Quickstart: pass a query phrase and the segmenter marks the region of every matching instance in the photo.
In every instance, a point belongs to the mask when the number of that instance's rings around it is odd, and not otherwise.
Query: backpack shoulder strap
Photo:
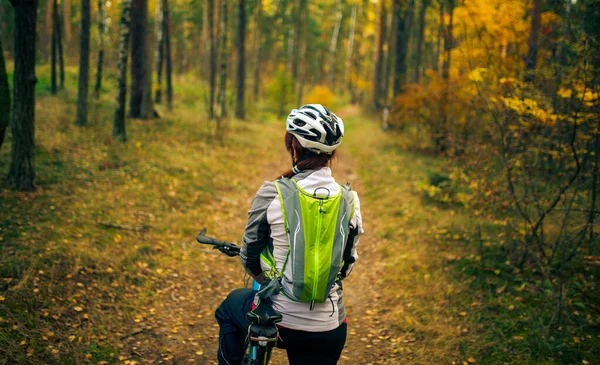
[[[355,213],[356,205],[355,192],[351,189],[350,184],[351,183],[347,183],[343,185],[340,184],[343,197],[344,201],[348,206],[348,210],[351,212],[349,222],[353,219]]]
[[[289,229],[287,220],[287,216],[284,203],[284,198],[289,194],[295,190],[298,190],[293,180],[288,178],[282,177],[282,178],[275,180],[274,184],[276,188],[280,203],[282,211],[284,223],[285,232],[289,234]]]

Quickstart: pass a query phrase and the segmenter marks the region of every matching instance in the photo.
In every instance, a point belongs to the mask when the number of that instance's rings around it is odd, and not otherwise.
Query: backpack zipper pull
[[[326,210],[323,209],[323,199],[320,199],[319,202],[319,213],[327,214]]]

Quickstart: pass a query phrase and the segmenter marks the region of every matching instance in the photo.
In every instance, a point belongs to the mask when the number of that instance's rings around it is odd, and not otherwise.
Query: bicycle
[[[262,300],[258,306],[246,314],[246,318],[250,321],[247,340],[248,350],[243,360],[243,364],[248,365],[267,365],[269,361],[273,347],[277,346],[278,330],[275,324],[281,321],[281,314],[273,310],[267,300]],[[206,227],[195,237],[198,243],[211,245],[216,249],[230,257],[235,257],[240,255],[240,247],[233,243],[226,242],[210,237],[206,236]],[[255,280],[253,280],[252,289],[258,291],[261,285]]]

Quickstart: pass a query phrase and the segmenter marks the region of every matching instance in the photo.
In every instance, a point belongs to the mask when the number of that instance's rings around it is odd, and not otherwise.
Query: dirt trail
[[[175,273],[165,280],[153,301],[154,305],[148,314],[153,319],[123,331],[122,337],[123,345],[120,359],[130,364],[183,364],[187,363],[206,364],[216,364],[218,329],[213,313],[219,304],[232,289],[243,286],[242,271],[238,261],[201,248],[198,254],[201,261],[196,268],[174,268]],[[391,329],[384,321],[380,308],[370,304],[380,299],[380,279],[383,268],[376,240],[371,229],[373,225],[369,213],[369,202],[363,197],[362,206],[366,232],[360,241],[359,252],[360,257],[353,273],[347,280],[344,290],[349,324],[349,332],[346,346],[340,364],[389,364],[394,351],[390,345]],[[222,202],[224,210],[233,218],[223,224],[223,228],[230,226],[242,229],[246,214],[239,213],[247,210],[256,189],[250,189],[227,196]],[[363,191],[356,164],[348,147],[342,149],[333,165],[334,175],[341,184],[349,180],[359,194]],[[282,147],[270,161],[258,161],[257,165],[247,167],[257,172],[261,180],[272,180],[274,174],[285,170],[290,161]],[[357,123],[359,109],[351,106],[340,110],[338,114],[351,123]],[[288,364],[284,350],[275,350],[271,364],[276,365]],[[267,128],[271,133],[281,133],[272,126]]]

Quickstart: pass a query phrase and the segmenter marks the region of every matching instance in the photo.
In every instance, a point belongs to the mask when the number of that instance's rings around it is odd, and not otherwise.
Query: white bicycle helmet
[[[303,147],[317,154],[322,153],[331,154],[341,143],[344,132],[344,127],[343,120],[338,117],[327,108],[319,104],[307,104],[298,109],[293,109],[287,118],[286,123],[286,130],[295,136]]]

